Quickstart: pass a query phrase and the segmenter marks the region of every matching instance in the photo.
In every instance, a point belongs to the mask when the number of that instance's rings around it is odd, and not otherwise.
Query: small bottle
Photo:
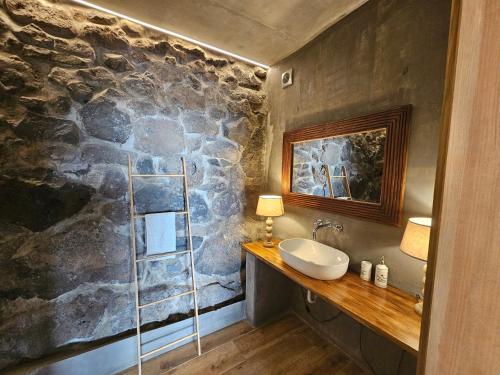
[[[385,260],[383,255],[380,260],[380,264],[377,264],[376,268],[375,277],[375,285],[382,288],[386,288],[387,286],[388,274],[388,268],[385,264]]]
[[[365,260],[361,262],[361,265],[360,278],[366,281],[370,281],[371,280],[372,264],[371,262]]]

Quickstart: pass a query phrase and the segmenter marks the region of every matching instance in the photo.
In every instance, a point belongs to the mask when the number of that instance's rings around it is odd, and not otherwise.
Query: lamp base
[[[422,316],[423,306],[424,300],[424,296],[425,284],[426,278],[427,264],[425,263],[422,270],[423,272],[423,277],[422,281],[423,287],[421,293],[421,298],[419,302],[415,304],[414,309],[416,313],[420,316]]]
[[[423,301],[419,301],[421,302],[416,303],[414,307],[414,311],[420,316],[422,315],[423,307]]]
[[[272,231],[273,221],[272,217],[267,217],[266,222],[266,238],[264,242],[264,247],[269,248],[270,248],[274,247],[274,243],[272,241]]]

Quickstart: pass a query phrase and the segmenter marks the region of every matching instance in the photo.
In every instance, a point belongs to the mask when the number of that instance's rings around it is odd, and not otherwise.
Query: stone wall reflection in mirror
[[[375,129],[370,131],[293,143],[292,192],[337,199],[352,200],[373,203],[380,203],[384,160],[384,154],[386,138],[386,129]]]

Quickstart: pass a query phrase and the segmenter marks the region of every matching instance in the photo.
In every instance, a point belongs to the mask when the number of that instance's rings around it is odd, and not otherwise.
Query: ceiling
[[[330,26],[369,0],[188,0],[87,0],[92,3],[111,10],[192,38],[267,65],[272,65],[299,49]]]

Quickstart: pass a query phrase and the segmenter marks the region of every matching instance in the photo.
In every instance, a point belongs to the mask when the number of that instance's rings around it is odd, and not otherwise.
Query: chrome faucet
[[[317,231],[322,228],[326,227],[327,228],[332,228],[336,230],[338,232],[342,232],[343,230],[343,225],[341,224],[332,224],[330,221],[321,219],[316,219],[313,224],[312,238],[315,240],[317,239]]]

